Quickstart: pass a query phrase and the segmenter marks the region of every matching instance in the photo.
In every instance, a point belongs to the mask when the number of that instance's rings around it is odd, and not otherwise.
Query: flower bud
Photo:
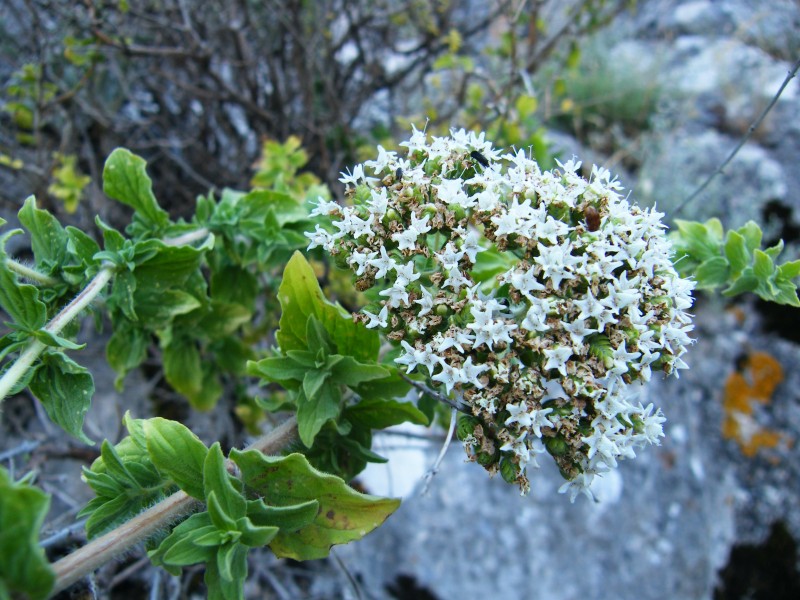
[[[461,415],[458,420],[456,432],[457,437],[460,441],[464,441],[469,436],[474,434],[475,429],[480,423],[479,419],[465,415]]]
[[[488,452],[480,451],[477,455],[477,461],[481,466],[486,467],[491,465],[496,462],[496,456]]]
[[[564,454],[568,451],[569,447],[565,439],[561,436],[554,436],[556,437],[546,438],[545,445],[549,453],[554,456],[560,456]]]
[[[508,458],[503,458],[500,462],[500,473],[503,479],[508,483],[512,484],[516,482],[518,475],[519,468],[513,461]]]

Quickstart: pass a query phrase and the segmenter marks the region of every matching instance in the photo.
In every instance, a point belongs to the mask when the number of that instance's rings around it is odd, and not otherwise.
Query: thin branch
[[[471,414],[465,405],[446,396],[432,389],[423,383],[412,379],[402,373],[398,373],[401,378],[418,390],[428,395],[438,401],[448,405],[455,410],[462,412],[466,414]]]
[[[62,591],[89,574],[113,558],[128,551],[137,544],[146,540],[171,523],[182,517],[199,509],[203,504],[182,491],[178,491],[144,512],[58,561],[52,565],[57,579],[52,594]],[[297,421],[292,417],[247,448],[255,449],[267,454],[276,454],[296,437]],[[229,462],[229,470],[233,469],[233,464]]]
[[[1,453],[0,454],[0,463],[21,454],[31,452],[40,446],[41,442],[37,441],[25,441],[17,446]]]
[[[749,128],[740,141],[721,165],[692,193],[685,199],[681,203],[672,213],[672,217],[677,215],[692,201],[699,196],[717,175],[722,174],[725,168],[750,138],[774,106],[788,84],[795,76],[800,68],[800,60],[798,60],[789,72],[775,95],[767,106]]]
[[[427,494],[430,482],[434,476],[438,473],[439,467],[442,462],[452,440],[457,420],[457,409],[453,408],[451,412],[451,416],[447,435],[444,443],[436,460],[430,470],[424,475],[424,484],[421,491],[421,495]]]

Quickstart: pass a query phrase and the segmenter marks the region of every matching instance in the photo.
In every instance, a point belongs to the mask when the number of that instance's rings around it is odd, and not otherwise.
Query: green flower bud
[[[486,467],[490,466],[496,462],[496,455],[486,452],[479,452],[477,455],[477,461],[481,466]]]
[[[564,438],[560,436],[546,438],[545,445],[549,453],[554,456],[559,456],[564,454],[569,450],[569,446]]]
[[[347,257],[344,253],[340,253],[335,255],[334,262],[337,267],[341,269],[348,269],[349,267],[347,263]]]
[[[516,482],[520,468],[508,458],[503,458],[500,462],[500,472],[503,479],[508,483],[512,484]]]
[[[464,441],[469,435],[473,435],[475,429],[480,423],[479,419],[465,415],[460,415],[458,421],[456,431],[457,438],[461,441]]]

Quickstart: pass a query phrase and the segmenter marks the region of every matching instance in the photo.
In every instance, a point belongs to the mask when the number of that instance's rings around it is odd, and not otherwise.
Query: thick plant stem
[[[95,299],[105,287],[114,274],[115,267],[111,264],[102,268],[76,298],[57,314],[44,329],[48,332],[56,335]],[[24,377],[28,370],[45,348],[45,344],[34,338],[0,380],[0,404],[17,382]]]
[[[184,491],[178,491],[144,512],[58,561],[52,565],[57,580],[51,593],[55,594],[67,588],[115,557],[129,550],[139,543],[144,541],[179,518],[195,511],[202,506],[201,502],[189,496]],[[258,450],[266,454],[276,454],[294,440],[297,434],[296,417],[292,417],[247,448]]]
[[[111,559],[150,537],[171,522],[195,509],[201,503],[182,491],[179,491],[112,531],[92,541],[83,547],[53,564],[56,577],[56,582],[52,594],[62,591],[101,566]]]

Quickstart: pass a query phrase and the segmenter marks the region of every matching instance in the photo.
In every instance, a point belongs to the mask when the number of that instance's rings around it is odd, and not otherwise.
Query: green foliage
[[[252,187],[273,190],[287,194],[294,198],[299,198],[305,200],[315,200],[320,196],[328,198],[330,194],[326,187],[322,185],[317,177],[310,172],[298,173],[308,162],[307,152],[302,148],[300,139],[296,136],[292,135],[283,143],[268,139],[263,142],[261,157],[255,165],[255,172],[250,183]]]
[[[800,306],[796,284],[792,281],[800,275],[800,260],[786,262],[780,265],[775,262],[783,249],[783,241],[769,248],[761,250],[762,230],[752,220],[737,230],[724,231],[721,222],[714,217],[704,223],[676,220],[678,229],[670,234],[676,252],[674,260],[677,269],[683,275],[694,275],[698,289],[713,289],[724,287],[722,294],[732,296],[751,291],[765,300],[792,306]]]
[[[382,523],[399,506],[400,500],[379,498],[359,493],[348,486],[338,477],[324,474],[311,467],[302,455],[294,454],[280,458],[268,457],[254,451],[241,452],[233,449],[231,456],[241,470],[245,486],[260,495],[267,504],[280,507],[301,506],[310,501],[319,503],[312,521],[290,532],[281,531],[269,545],[278,556],[304,560],[327,557],[332,545],[345,543],[358,539]]]
[[[80,514],[88,517],[87,532],[94,537],[129,519],[178,488],[201,501],[206,509],[187,518],[164,537],[150,541],[150,559],[176,575],[183,566],[199,563],[206,564],[205,578],[210,598],[242,598],[242,587],[247,574],[247,552],[251,548],[269,545],[277,555],[302,560],[327,556],[331,546],[359,539],[376,527],[397,508],[399,501],[372,497],[353,491],[340,478],[314,470],[303,456],[295,454],[285,457],[266,457],[258,451],[233,451],[231,456],[241,471],[241,476],[235,476],[218,443],[208,448],[181,424],[163,419],[135,420],[126,415],[125,422],[130,435],[115,446],[103,442],[100,456],[89,469],[84,469],[84,478],[98,495]]]
[[[54,575],[46,559],[44,552],[38,545],[39,531],[49,508],[49,496],[24,481],[14,482],[4,468],[0,466],[0,597],[4,600],[23,594],[32,600],[37,600],[47,598],[54,582]]]
[[[428,424],[430,419],[412,404],[389,399],[405,396],[410,386],[398,376],[395,369],[378,363],[378,335],[361,324],[355,322],[339,308],[326,300],[310,265],[300,253],[295,253],[285,268],[278,294],[282,309],[279,329],[276,336],[281,352],[247,364],[250,374],[281,385],[291,392],[290,402],[261,403],[268,410],[295,409],[300,439],[305,447],[303,451],[317,468],[337,474],[349,480],[363,470],[368,462],[386,462],[383,458],[371,451],[372,431],[405,422]]]
[[[48,193],[62,202],[66,211],[70,213],[75,213],[86,186],[91,182],[91,178],[81,173],[77,166],[77,156],[57,153],[54,157],[55,164],[52,174],[53,180],[48,189]]]

